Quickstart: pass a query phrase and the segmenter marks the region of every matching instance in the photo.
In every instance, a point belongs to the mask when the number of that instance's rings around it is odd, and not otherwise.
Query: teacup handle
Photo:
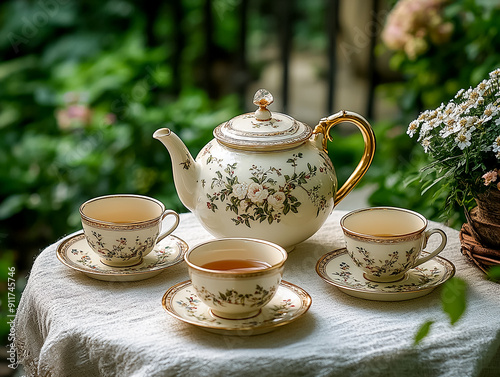
[[[323,133],[322,147],[325,153],[328,154],[328,141],[333,141],[329,131],[339,123],[346,122],[352,123],[358,127],[362,134],[364,142],[364,151],[361,159],[353,172],[342,186],[337,190],[334,201],[334,207],[351,191],[367,171],[373,159],[375,152],[376,142],[375,135],[371,126],[368,121],[358,114],[350,111],[343,110],[326,118],[322,118],[319,123],[314,129],[313,134]]]
[[[425,230],[424,237],[425,237],[423,247],[421,248],[425,248],[427,244],[429,238],[432,234],[436,234],[437,233],[441,235],[442,240],[440,245],[432,252],[428,255],[424,257],[418,258],[412,268],[424,263],[434,257],[441,252],[444,248],[447,242],[447,237],[444,231],[443,231],[439,229],[431,229],[426,231]]]
[[[162,215],[161,220],[162,221],[164,220],[166,216],[171,215],[175,216],[175,222],[167,231],[163,231],[159,236],[157,239],[157,243],[159,242],[172,233],[177,227],[180,221],[180,218],[178,213],[172,210],[165,210]]]

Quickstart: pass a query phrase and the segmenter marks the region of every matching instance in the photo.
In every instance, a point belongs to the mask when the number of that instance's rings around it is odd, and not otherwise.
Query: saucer
[[[223,319],[212,314],[209,309],[197,296],[190,280],[177,284],[170,288],[164,295],[162,301],[163,308],[172,316],[182,321],[199,327],[210,332],[227,335],[240,336],[256,335],[269,332],[280,326],[290,323],[305,314],[311,305],[311,298],[307,292],[301,288],[286,281],[282,281],[274,297],[261,311],[257,316],[247,319]]]
[[[85,238],[82,230],[62,242],[57,248],[57,258],[65,265],[75,270],[82,272],[88,276],[95,279],[107,281],[138,281],[150,278],[160,273],[167,268],[181,262],[188,247],[187,243],[176,236],[170,235],[166,237],[158,243],[150,253],[144,257],[142,263],[134,266],[126,267],[113,267],[103,264],[96,253],[92,251]]]
[[[363,275],[362,270],[357,267],[347,253],[347,249],[341,248],[330,252],[321,257],[317,263],[316,267],[316,271],[320,277],[328,283],[335,286],[345,293],[352,296],[364,299],[382,301],[398,301],[407,300],[423,296],[428,294],[449,279],[455,275],[455,267],[451,262],[441,257],[437,256],[415,268],[409,270],[403,279],[396,282],[383,283],[375,282],[366,279]]]

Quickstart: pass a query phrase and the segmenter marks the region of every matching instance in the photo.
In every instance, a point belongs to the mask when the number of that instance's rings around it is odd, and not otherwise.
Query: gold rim
[[[165,212],[165,207],[163,203],[156,199],[150,197],[132,194],[119,194],[115,195],[107,195],[93,198],[85,202],[80,206],[79,210],[82,222],[87,225],[101,228],[116,229],[120,229],[125,230],[130,229],[145,228],[160,222],[164,212]],[[150,201],[158,205],[161,211],[160,215],[152,219],[142,221],[132,222],[126,224],[122,224],[91,218],[84,213],[85,206],[94,202],[112,198],[136,198]]]
[[[340,223],[342,229],[345,235],[365,241],[379,242],[381,243],[388,242],[386,243],[396,242],[401,239],[410,240],[420,237],[427,227],[428,225],[428,220],[422,215],[414,211],[396,207],[372,207],[355,210],[348,213],[341,218]],[[376,211],[382,211],[391,211],[404,212],[415,216],[422,220],[424,225],[422,227],[415,231],[403,234],[380,236],[376,236],[353,231],[347,228],[344,224],[347,219],[352,216],[363,212]]]
[[[285,249],[278,245],[268,241],[258,239],[246,238],[224,238],[222,239],[212,240],[201,243],[190,249],[184,256],[184,260],[189,267],[205,275],[214,276],[214,275],[219,276],[236,277],[234,276],[243,277],[251,277],[265,275],[272,271],[282,268],[287,259],[288,255]],[[268,268],[254,272],[244,273],[236,271],[226,270],[214,270],[201,267],[189,261],[190,254],[196,249],[205,245],[212,243],[226,242],[227,241],[248,241],[254,243],[261,243],[273,247],[281,253],[283,258],[281,262],[275,264]]]
[[[339,248],[328,253],[322,256],[318,261],[315,269],[317,274],[327,283],[343,290],[364,294],[387,296],[389,297],[395,295],[412,295],[424,292],[428,290],[432,290],[438,287],[454,276],[456,271],[454,264],[447,259],[436,255],[435,259],[442,265],[445,272],[440,280],[436,282],[433,286],[420,288],[418,287],[413,291],[389,292],[382,292],[372,291],[356,288],[333,281],[328,276],[326,270],[327,265],[335,258],[344,254],[348,254],[346,248]],[[379,282],[373,282],[379,284],[392,284],[396,282],[383,283]]]
[[[68,250],[71,246],[85,238],[83,231],[80,231],[62,242],[58,246],[56,250],[56,255],[59,261],[71,269],[87,274],[112,277],[124,277],[140,275],[155,272],[159,272],[167,268],[182,262],[188,247],[187,243],[178,237],[171,235],[167,236],[174,239],[179,249],[179,255],[177,255],[173,261],[165,265],[144,271],[133,271],[125,272],[117,270],[114,272],[104,272],[88,269],[72,264],[66,254]],[[96,253],[96,258],[100,258],[97,255]]]
[[[291,283],[282,280],[280,286],[284,287],[294,293],[299,297],[301,304],[300,310],[297,311],[294,316],[286,320],[277,323],[265,324],[237,328],[229,326],[216,326],[185,318],[177,313],[174,307],[173,299],[178,292],[192,284],[190,280],[178,283],[177,283],[166,291],[162,298],[162,306],[167,313],[180,321],[203,328],[214,330],[235,332],[239,334],[246,331],[265,330],[285,325],[294,321],[303,316],[309,309],[312,303],[312,298],[305,290]]]

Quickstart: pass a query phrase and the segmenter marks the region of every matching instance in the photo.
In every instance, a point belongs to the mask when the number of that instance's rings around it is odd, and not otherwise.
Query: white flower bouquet
[[[410,137],[418,136],[418,141],[433,160],[422,172],[435,171],[437,178],[427,184],[426,190],[439,182],[444,183],[443,187],[448,193],[447,205],[451,205],[455,201],[466,207],[478,194],[483,194],[491,188],[500,191],[500,68],[489,73],[489,78],[482,81],[474,88],[462,89],[446,104],[441,104],[436,110],[428,110],[421,113],[418,118],[410,123],[407,132]]]

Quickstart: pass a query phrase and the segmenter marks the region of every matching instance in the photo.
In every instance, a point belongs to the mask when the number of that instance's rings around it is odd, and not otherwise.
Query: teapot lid
[[[312,133],[312,129],[307,125],[298,121],[287,115],[279,113],[272,113],[267,108],[274,100],[272,94],[265,89],[259,89],[254,96],[253,103],[260,107],[253,113],[248,113],[237,116],[226,122],[221,124],[215,128],[214,133],[215,138],[221,143],[232,148],[248,150],[262,150],[262,151],[286,149],[300,145],[310,137]]]

